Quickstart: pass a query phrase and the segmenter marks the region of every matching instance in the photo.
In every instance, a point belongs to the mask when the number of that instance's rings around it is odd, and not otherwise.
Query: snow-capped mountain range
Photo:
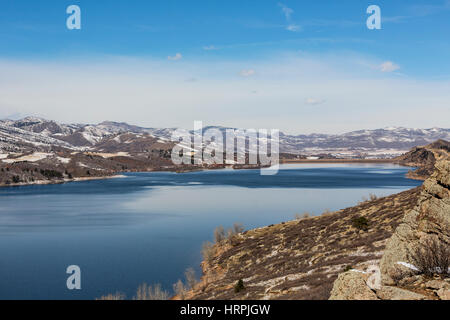
[[[118,136],[126,133],[142,140],[142,134],[158,139],[159,143],[169,143],[172,135],[176,128],[145,128],[122,123],[106,121],[96,125],[84,124],[62,124],[54,121],[33,117],[28,117],[17,121],[9,120],[0,120],[0,152],[17,152],[32,151],[57,147],[76,150],[85,150],[94,149],[100,145],[105,145],[108,139],[115,139],[119,142]],[[331,154],[338,157],[352,157],[356,156],[371,157],[389,157],[398,155],[407,151],[414,146],[426,145],[439,139],[450,140],[450,129],[441,128],[423,129],[413,129],[398,127],[380,129],[355,131],[342,134],[323,134],[291,135],[280,133],[280,152],[306,155]],[[205,127],[204,130],[214,128],[223,132],[228,128],[218,127]],[[133,143],[133,139],[128,136],[127,144]],[[200,132],[190,132],[194,134],[200,134]]]

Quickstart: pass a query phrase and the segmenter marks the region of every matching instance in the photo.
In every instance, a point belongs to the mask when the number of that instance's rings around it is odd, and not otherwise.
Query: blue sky
[[[78,1],[48,0],[44,1],[1,0],[0,16],[0,118],[15,114],[35,114],[63,121],[97,122],[105,119],[126,121],[149,126],[176,126],[191,127],[194,120],[202,120],[206,123],[248,127],[276,127],[289,132],[339,132],[361,128],[370,128],[397,125],[419,127],[441,126],[448,127],[449,112],[450,52],[450,1],[286,1],[214,0],[114,1],[100,0]],[[66,8],[73,3],[81,7],[82,30],[66,29]],[[366,9],[373,3],[381,8],[382,30],[368,30]],[[425,109],[443,113],[441,119],[420,116]],[[179,101],[172,96],[179,95]]]

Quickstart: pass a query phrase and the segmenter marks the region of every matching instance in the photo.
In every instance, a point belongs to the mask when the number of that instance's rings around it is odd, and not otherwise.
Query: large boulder
[[[376,295],[382,300],[423,300],[427,298],[423,295],[407,290],[396,287],[390,286],[382,286],[381,289],[376,292]]]
[[[364,273],[351,270],[350,271],[340,274],[334,284],[333,288],[331,292],[330,300],[378,300],[376,294],[369,287],[366,283],[367,279],[367,275]]]

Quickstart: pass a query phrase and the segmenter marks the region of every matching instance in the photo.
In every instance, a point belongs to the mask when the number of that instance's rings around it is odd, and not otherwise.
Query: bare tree
[[[189,289],[193,289],[195,285],[196,285],[198,281],[197,280],[195,270],[192,268],[188,268],[185,272],[185,276],[187,285]]]
[[[238,223],[234,223],[233,228],[233,230],[234,234],[238,234],[243,233],[245,229],[243,225],[244,224]]]
[[[144,283],[139,286],[135,298],[134,296],[134,300],[168,300],[170,296],[168,292],[162,289],[161,285],[157,284],[153,286]]]
[[[206,262],[210,263],[214,257],[214,244],[209,241],[203,243],[202,251],[202,255],[204,259]]]
[[[224,226],[218,226],[214,231],[214,238],[216,243],[220,243],[221,241],[225,240],[226,236],[225,235],[225,231],[223,227]]]
[[[174,293],[182,300],[186,299],[185,298],[186,292],[187,291],[185,286],[183,282],[180,280],[178,280],[173,286]]]

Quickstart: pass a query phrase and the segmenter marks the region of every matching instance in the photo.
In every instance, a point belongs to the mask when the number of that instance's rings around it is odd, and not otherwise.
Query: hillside
[[[328,299],[334,280],[348,266],[366,264],[368,265],[380,260],[387,241],[392,235],[405,213],[414,207],[421,188],[416,188],[398,194],[368,202],[332,213],[327,213],[317,217],[306,218],[248,231],[235,237],[232,241],[226,240],[215,245],[213,258],[202,263],[204,274],[201,283],[187,295],[187,299]],[[242,279],[246,289],[242,292],[235,294],[234,287],[239,279]],[[355,222],[361,217],[367,219],[368,229],[363,231]]]
[[[410,151],[394,159],[394,161],[402,165],[416,167],[416,169],[408,173],[408,177],[415,179],[423,180],[430,176],[434,172],[434,168],[437,161],[447,158],[450,154],[450,142],[440,139],[428,145],[414,148]]]
[[[316,155],[324,154],[340,158],[391,158],[404,153],[416,146],[429,144],[439,139],[450,140],[450,129],[441,128],[419,129],[394,127],[389,128],[370,130],[363,130],[339,134],[323,134],[319,133],[294,135],[280,132],[280,152],[291,154]],[[28,151],[57,145],[74,149],[84,149],[94,147],[105,138],[121,133],[148,134],[163,141],[170,141],[172,135],[177,128],[147,128],[116,122],[107,121],[97,124],[62,124],[55,121],[32,117],[27,117],[20,120],[0,120],[0,151],[8,152],[19,151]],[[236,129],[217,126],[207,126],[203,130],[213,129],[224,132],[228,129]],[[196,136],[202,132],[189,131]]]
[[[407,212],[402,221],[388,242],[380,263],[371,266],[372,273],[363,266],[358,266],[354,269],[340,275],[333,287],[331,298],[337,300],[347,299],[392,300],[450,300],[450,159],[437,161],[435,172],[425,182],[416,205],[413,209]]]
[[[365,270],[379,263],[392,236],[407,214],[419,205],[428,210],[429,205],[420,203],[430,197],[427,190],[438,190],[432,186],[448,187],[449,171],[445,171],[441,170],[425,182],[425,190],[420,187],[380,199],[373,199],[353,207],[315,217],[292,221],[248,231],[215,244],[210,254],[206,255],[202,265],[204,274],[200,283],[185,296],[189,299],[329,299],[333,284],[340,274],[350,269]],[[439,141],[428,146],[412,150],[403,160],[408,161],[416,166],[426,167],[439,161],[439,169],[444,161],[448,164],[447,142]],[[360,283],[362,278],[353,272],[349,281]],[[238,292],[234,289],[240,279],[245,289]],[[449,215],[448,204],[442,209],[445,215]],[[372,296],[364,296],[365,290],[359,298],[369,298]],[[448,165],[443,166],[448,169]]]
[[[44,183],[57,183],[84,178],[109,177],[120,172],[166,170],[181,172],[203,168],[218,168],[224,165],[205,164],[198,166],[187,165],[177,166],[171,162],[171,151],[174,145],[170,139],[176,128],[145,128],[124,123],[106,121],[99,124],[63,124],[50,120],[32,117],[28,117],[17,121],[7,120],[0,120],[0,186],[5,186]],[[405,152],[403,148],[425,142],[429,143],[435,138],[450,138],[450,129],[423,129],[389,128],[385,129],[360,131],[339,135],[328,135],[318,134],[293,136],[280,133],[280,150],[285,158],[305,158],[309,155],[322,155],[326,158],[365,160],[390,158]],[[411,176],[417,178],[423,178],[430,173],[435,160],[448,149],[448,143],[441,139],[432,151],[421,148],[396,159],[398,163],[414,166],[419,162],[427,164]],[[204,141],[202,147],[215,145],[220,148],[220,142]],[[218,127],[206,127],[202,130],[215,129],[223,133],[230,128]],[[254,168],[259,166],[235,165],[234,168]],[[190,131],[195,137],[203,132]]]

